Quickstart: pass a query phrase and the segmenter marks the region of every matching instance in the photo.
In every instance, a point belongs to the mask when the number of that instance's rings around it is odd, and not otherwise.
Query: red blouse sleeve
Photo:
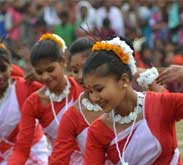
[[[50,165],[69,164],[72,153],[76,150],[78,150],[78,146],[76,140],[77,135],[85,128],[87,127],[87,125],[85,121],[82,118],[78,110],[73,107],[71,107],[63,116],[59,126],[57,137],[56,142],[55,140],[54,148],[52,154],[49,159],[49,163]]]
[[[110,134],[112,133],[108,131],[110,130],[103,126],[104,124],[104,123],[102,124],[100,120],[96,120],[89,128],[88,133],[86,145],[84,156],[84,165],[104,165],[105,160],[106,146],[108,146],[109,141],[110,142],[113,135]],[[103,133],[104,131],[105,133],[105,134]]]
[[[173,122],[178,121],[182,119],[183,119],[183,94],[181,93],[171,93],[165,92],[160,94],[152,92],[148,93],[147,92],[146,107],[153,107],[154,107],[154,111],[153,114],[157,114],[158,116],[162,116],[162,119],[167,122]],[[152,114],[152,112],[148,112],[151,114]],[[153,108],[149,108],[151,109]]]
[[[24,77],[24,73],[23,69],[18,66],[14,64],[10,65],[12,66],[11,75],[12,76]]]
[[[35,124],[35,117],[34,110],[36,105],[34,101],[33,101],[31,96],[26,100],[22,110],[20,123],[19,124],[19,132],[17,136],[17,140],[12,154],[8,162],[8,165],[24,165],[27,160],[29,156],[30,149],[31,147],[34,134]]]

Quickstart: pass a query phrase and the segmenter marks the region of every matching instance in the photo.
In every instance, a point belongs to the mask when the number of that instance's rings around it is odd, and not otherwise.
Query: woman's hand
[[[160,84],[166,84],[172,82],[182,82],[183,80],[183,66],[175,65],[171,65],[171,66],[167,68],[163,71],[160,74],[156,80],[157,83]]]

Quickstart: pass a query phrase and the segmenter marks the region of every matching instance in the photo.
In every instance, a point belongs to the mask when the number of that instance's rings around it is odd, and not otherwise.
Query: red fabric
[[[11,76],[25,77],[24,76],[24,71],[18,66],[14,64],[12,64],[11,67],[12,67]]]
[[[60,123],[58,131],[57,138],[54,145],[54,149],[49,159],[49,164],[52,165],[58,165],[63,164],[65,165],[69,164],[70,158],[73,152],[77,150],[79,150],[76,140],[77,135],[81,133],[88,125],[83,118],[83,117],[79,111],[75,107],[71,107],[64,115]]]
[[[154,164],[157,165],[165,165],[170,164],[174,151],[177,146],[177,142],[175,128],[175,122],[183,118],[183,95],[176,93],[167,93],[169,92],[159,93],[147,92],[145,100],[145,114],[148,125],[154,136],[158,139],[160,143],[162,148],[162,152],[161,154]],[[109,146],[112,139],[115,137],[113,131],[108,127],[99,119],[98,119],[89,127],[86,148],[84,158],[84,165],[103,165],[105,160],[105,152],[107,152],[109,158],[113,163],[117,163],[119,160],[115,145]],[[120,145],[121,151],[123,147],[123,141],[121,141]]]
[[[0,152],[3,153],[7,151],[8,149],[12,147],[13,146],[3,141],[1,142],[0,143]],[[8,141],[15,142],[17,133],[18,133],[18,125],[11,133],[7,139]],[[4,160],[3,159],[1,160],[0,161],[0,162]]]
[[[172,60],[172,64],[179,65],[183,65],[183,55],[178,54],[174,56]]]
[[[135,52],[135,56],[136,66],[140,68],[147,68],[147,67],[141,59],[140,54],[137,52]]]
[[[43,128],[48,126],[54,119],[54,117],[51,110],[51,106],[50,102],[48,105],[43,105],[40,99],[38,94],[36,92],[31,95],[31,96],[27,98],[26,102],[24,103],[22,116],[21,117],[20,126],[20,130],[18,134],[17,142],[14,149],[13,153],[9,160],[8,165],[24,165],[24,164],[28,158],[29,153],[34,131],[35,125],[35,119],[38,119]],[[70,99],[76,100],[82,90],[80,86],[77,84],[73,78],[69,77],[69,80],[71,84],[70,92],[68,100],[72,100]],[[57,103],[59,102],[54,102],[55,113],[57,114],[65,105],[65,100],[61,101],[63,102]]]
[[[40,88],[41,85],[39,83],[33,82],[32,84],[28,84],[23,78],[19,77],[15,77],[11,78],[15,81],[16,81],[16,92],[19,105],[20,109],[20,112],[22,112],[22,107],[24,102],[29,95],[35,91]],[[38,126],[34,135],[33,142],[33,144],[37,142],[42,136],[43,134],[42,130],[40,126]],[[12,131],[7,139],[8,140],[13,143],[15,143],[17,134],[18,132],[18,124],[13,131]],[[7,142],[2,141],[1,143],[0,141],[0,152],[3,153],[9,149],[11,147],[12,147],[11,145],[6,143]],[[1,162],[3,160],[2,158]]]
[[[34,81],[35,82],[30,83],[23,78],[19,77],[12,77],[15,81],[16,79],[16,93],[17,95],[20,108],[22,108],[24,102],[27,98],[30,95],[34,92],[42,87],[43,85],[38,82]]]

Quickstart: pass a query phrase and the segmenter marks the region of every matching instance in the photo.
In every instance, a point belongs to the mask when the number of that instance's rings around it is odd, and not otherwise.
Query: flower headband
[[[97,42],[93,45],[92,50],[93,51],[103,50],[112,51],[120,58],[123,63],[128,64],[132,73],[133,76],[137,71],[136,65],[135,62],[133,55],[133,51],[128,44],[124,41],[120,40],[120,38],[118,37],[116,37],[111,40],[107,41],[107,40],[105,41]]]
[[[63,51],[64,53],[66,48],[67,48],[65,44],[65,41],[59,36],[55,34],[47,33],[45,34],[44,34],[40,37],[39,41],[46,40],[51,40],[57,43],[60,49],[61,48]]]

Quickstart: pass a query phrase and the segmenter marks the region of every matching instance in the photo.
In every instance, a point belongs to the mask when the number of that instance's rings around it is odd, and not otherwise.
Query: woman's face
[[[82,68],[87,59],[87,55],[84,54],[87,52],[80,52],[82,53],[77,53],[73,56],[71,58],[70,62],[71,74],[78,83],[82,86],[83,86],[82,70]]]
[[[100,77],[95,74],[89,74],[91,75],[86,75],[84,78],[84,83],[85,89],[89,96],[91,101],[94,103],[98,104],[101,106],[105,113],[109,113],[112,109],[117,108],[123,100],[125,95],[124,81],[120,79],[121,80],[117,80],[112,76]]]
[[[8,86],[8,82],[10,78],[11,72],[11,68],[10,64],[9,64],[5,62],[0,62],[0,92],[4,91]]]
[[[40,81],[52,91],[57,91],[63,88],[64,84],[64,72],[63,67],[64,69],[64,63],[62,62],[52,61],[48,59],[43,59],[45,60],[40,60],[34,67],[34,68],[36,72],[39,77]]]

